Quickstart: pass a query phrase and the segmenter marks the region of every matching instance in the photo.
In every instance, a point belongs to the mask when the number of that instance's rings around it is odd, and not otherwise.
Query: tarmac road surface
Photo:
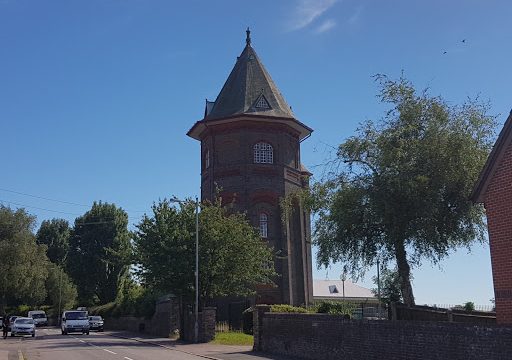
[[[210,352],[211,356],[206,355],[209,344],[194,344],[171,347],[163,347],[153,344],[124,338],[114,337],[108,332],[90,332],[90,335],[75,334],[61,335],[60,329],[54,328],[37,328],[35,339],[29,336],[21,337],[7,337],[7,339],[0,339],[0,360],[100,360],[158,360],[162,359],[169,360],[202,360],[212,358],[229,360],[246,359],[275,359],[271,357],[266,357],[244,351],[236,352]]]

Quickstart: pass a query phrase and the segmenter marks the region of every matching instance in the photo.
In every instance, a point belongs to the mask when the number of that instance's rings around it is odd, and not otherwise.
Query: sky
[[[432,95],[441,95],[451,104],[460,104],[469,97],[491,102],[490,113],[497,116],[500,129],[512,107],[510,95],[512,44],[510,25],[512,2],[487,0],[418,1],[336,0],[293,0],[252,2],[235,0],[201,1],[126,0],[0,0],[0,202],[13,208],[24,207],[40,221],[57,217],[73,221],[98,200],[114,203],[128,212],[132,228],[156,200],[175,195],[180,199],[200,195],[200,164],[199,143],[186,136],[186,131],[203,116],[205,99],[215,99],[245,44],[245,29],[250,26],[253,46],[298,119],[314,129],[313,135],[301,144],[302,161],[317,179],[335,147],[354,133],[359,123],[368,119],[380,120],[387,108],[377,101],[377,86],[372,75],[384,74],[397,79],[402,73],[419,89],[429,88]],[[413,270],[416,302],[420,304],[458,304],[471,301],[485,306],[494,297],[488,244],[456,251],[438,266],[427,263]],[[315,279],[339,279],[341,264],[334,264],[328,269],[313,269]],[[371,288],[375,269],[370,269],[360,284]]]

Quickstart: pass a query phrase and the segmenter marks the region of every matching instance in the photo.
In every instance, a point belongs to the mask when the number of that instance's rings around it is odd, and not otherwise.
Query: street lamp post
[[[380,261],[378,257],[377,259],[377,280],[378,294],[377,292],[378,298],[378,313],[379,319],[381,316],[381,292],[380,273]]]
[[[199,291],[199,256],[198,252],[199,246],[199,203],[197,195],[196,198],[195,206],[196,224],[196,229],[195,264],[195,313],[194,336],[194,342],[197,343],[198,341],[198,313]]]
[[[342,281],[342,289],[343,299],[345,299],[345,282],[347,278],[347,269],[346,265],[344,265],[342,271],[342,275],[341,273],[340,278]]]
[[[197,343],[198,339],[199,328],[198,323],[199,297],[199,235],[199,201],[196,195],[195,202],[195,274],[195,294],[194,317],[194,342]],[[174,197],[169,200],[170,202],[183,203],[183,201]]]
[[[342,291],[343,299],[345,299],[345,288],[344,284],[345,286],[346,276],[346,272],[344,271],[341,276],[342,284]]]

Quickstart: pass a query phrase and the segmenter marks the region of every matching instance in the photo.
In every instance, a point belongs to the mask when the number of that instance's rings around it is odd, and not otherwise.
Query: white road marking
[[[79,340],[80,342],[85,343],[85,341],[80,339]]]
[[[124,359],[129,360],[134,360],[128,357],[124,357]]]
[[[107,349],[103,349],[103,350],[112,354],[118,354],[114,352]]]
[[[21,350],[18,350],[18,358],[19,360],[23,360],[25,359],[23,355]]]

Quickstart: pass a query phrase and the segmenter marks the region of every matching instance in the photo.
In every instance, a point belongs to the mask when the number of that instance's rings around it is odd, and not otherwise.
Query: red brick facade
[[[485,195],[485,206],[487,214],[491,256],[497,314],[497,321],[500,323],[507,323],[512,324],[512,144],[509,144],[507,149],[490,182]]]
[[[480,179],[476,187],[474,197],[476,201],[484,204],[486,210],[489,236],[492,269],[494,286],[497,322],[501,324],[512,324],[512,113],[507,120],[489,157]]]
[[[258,228],[260,214],[265,213],[268,219],[268,235],[265,239],[278,254],[275,261],[275,268],[280,276],[275,279],[277,288],[259,287],[256,303],[288,303],[296,305],[306,304],[312,300],[312,262],[311,258],[309,213],[297,207],[294,211],[287,226],[283,226],[281,209],[278,201],[288,194],[309,185],[300,168],[300,143],[298,135],[278,124],[264,123],[250,123],[250,126],[240,126],[247,120],[239,119],[231,119],[233,126],[211,126],[202,134],[201,145],[201,153],[210,155],[209,162],[203,159],[202,166],[201,195],[202,199],[212,199],[218,189],[224,204],[229,204],[238,211],[245,212],[253,225]],[[259,164],[254,162],[254,143],[263,142],[273,145],[273,164]]]

